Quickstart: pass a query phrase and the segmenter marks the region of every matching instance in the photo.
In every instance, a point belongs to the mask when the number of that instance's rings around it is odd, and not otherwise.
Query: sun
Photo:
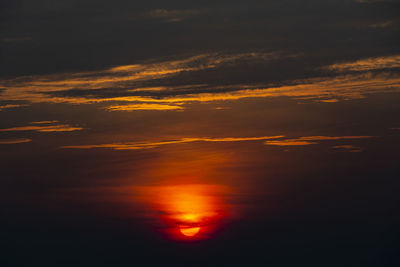
[[[222,219],[226,220],[227,216],[225,203],[223,203],[223,194],[232,192],[224,187],[219,185],[199,184],[179,184],[177,185],[160,185],[148,187],[142,187],[139,193],[143,193],[145,199],[151,206],[154,210],[154,214],[163,226],[161,231],[166,233],[168,237],[174,240],[188,241],[193,240],[202,240],[211,238],[213,232],[218,230]]]
[[[189,237],[193,237],[199,233],[200,229],[200,227],[180,227],[180,232],[185,236]]]

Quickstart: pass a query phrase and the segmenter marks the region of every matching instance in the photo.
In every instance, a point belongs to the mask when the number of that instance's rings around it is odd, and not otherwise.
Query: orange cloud
[[[265,141],[264,143],[265,145],[282,146],[301,146],[308,145],[317,144],[319,143],[315,141],[324,141],[335,140],[356,139],[361,139],[370,138],[373,136],[305,136],[307,137],[302,137],[294,139],[275,140],[271,141]]]
[[[70,125],[66,124],[61,124],[59,125],[39,126],[24,126],[1,129],[0,128],[0,132],[19,131],[28,131],[47,132],[66,132],[83,130],[83,128],[79,127],[74,127]]]
[[[163,145],[184,143],[197,142],[232,142],[247,141],[251,141],[271,139],[281,138],[285,136],[263,136],[261,137],[243,137],[235,138],[231,137],[225,138],[183,138],[175,140],[164,141],[146,142],[137,142],[115,143],[106,144],[90,145],[80,145],[64,146],[61,148],[76,149],[82,149],[103,148],[107,148],[117,150],[135,150],[148,149],[158,147]]]
[[[7,104],[5,105],[0,105],[0,111],[4,110],[5,109],[14,108],[27,106],[29,105],[23,104]]]
[[[45,102],[52,103],[86,104],[106,102],[114,102],[104,109],[112,111],[153,110],[172,110],[183,109],[185,104],[194,102],[233,101],[246,98],[287,97],[303,99],[316,99],[323,102],[335,102],[341,100],[363,98],[366,94],[400,92],[400,75],[393,73],[383,73],[375,74],[369,73],[342,75],[334,77],[318,78],[290,81],[290,84],[274,87],[267,84],[260,84],[252,85],[242,84],[219,86],[215,86],[204,84],[192,84],[173,86],[156,86],[142,87],[145,80],[147,85],[154,81],[177,75],[184,72],[194,72],[206,69],[216,68],[223,64],[231,64],[239,60],[259,59],[264,60],[276,58],[277,54],[265,53],[244,53],[233,55],[205,54],[182,59],[152,63],[118,66],[103,71],[41,76],[22,77],[14,79],[0,80],[0,85],[5,89],[0,96],[0,100],[22,100],[37,103]],[[400,67],[399,56],[361,60],[355,62],[336,64],[325,68],[337,71],[355,70],[359,71]],[[156,103],[160,106],[149,106]]]
[[[0,144],[13,144],[24,143],[31,142],[32,140],[28,138],[22,138],[20,139],[12,139],[0,140]]]
[[[30,124],[48,124],[57,123],[60,121],[56,120],[53,120],[49,121],[38,121],[30,122]]]
[[[317,144],[316,142],[304,141],[297,139],[287,139],[285,140],[267,141],[263,144],[267,145],[282,146],[303,146],[308,145]]]
[[[143,110],[180,110],[184,109],[181,106],[175,105],[162,104],[146,103],[140,103],[142,104],[138,104],[118,105],[114,105],[106,107],[106,110],[113,111],[124,111]]]
[[[135,150],[150,149],[165,145],[174,144],[178,144],[196,142],[232,142],[251,141],[266,140],[263,145],[282,146],[302,146],[316,144],[320,141],[342,140],[361,139],[371,138],[374,136],[306,136],[298,138],[288,139],[280,139],[286,136],[280,135],[276,136],[247,137],[236,137],[214,138],[204,137],[206,138],[183,138],[174,140],[158,141],[130,142],[128,142],[87,145],[76,145],[64,146],[61,148],[70,149],[84,149],[103,148],[117,150]],[[271,139],[277,139],[275,140],[269,140]]]
[[[318,100],[319,102],[330,103],[334,103],[339,102],[339,100],[334,98],[332,99],[328,99]]]
[[[340,72],[353,71],[367,71],[383,69],[400,68],[400,55],[392,55],[394,56],[383,57],[369,58],[351,62],[334,64],[329,66],[325,67],[326,69]]]

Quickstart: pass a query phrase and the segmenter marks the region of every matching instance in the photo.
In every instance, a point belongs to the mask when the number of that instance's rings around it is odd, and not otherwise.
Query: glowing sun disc
[[[180,231],[183,235],[184,235],[188,237],[192,237],[196,235],[200,231],[200,227],[193,227],[185,228],[187,227],[183,228],[181,226]]]

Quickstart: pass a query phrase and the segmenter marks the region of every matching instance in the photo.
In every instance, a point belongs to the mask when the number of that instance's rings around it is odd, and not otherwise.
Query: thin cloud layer
[[[361,139],[372,138],[372,136],[304,136],[306,137],[302,137],[294,139],[275,140],[269,141],[265,141],[264,143],[265,145],[280,146],[301,146],[317,144],[320,143],[316,141],[325,141],[338,140],[357,139]]]
[[[387,69],[400,68],[400,55],[392,55],[394,56],[385,57],[369,58],[360,60],[353,62],[341,63],[330,65],[325,69],[341,72],[356,71],[370,71],[374,70]]]
[[[5,105],[0,105],[0,111],[7,109],[14,108],[16,108],[28,106],[29,105],[23,104],[7,104]]]
[[[292,139],[280,139],[286,137],[282,135],[276,136],[248,137],[231,138],[233,137],[219,138],[184,138],[173,140],[158,141],[138,142],[132,142],[112,143],[106,144],[84,145],[76,145],[64,146],[61,148],[72,149],[85,149],[102,148],[118,150],[138,150],[155,148],[160,146],[172,144],[179,144],[195,142],[232,142],[253,141],[266,140],[263,145],[282,146],[303,146],[308,145],[317,144],[321,141],[343,140],[360,139],[372,138],[372,136],[308,136]],[[269,140],[271,139],[278,139],[276,140]]]
[[[0,139],[0,144],[12,144],[27,143],[32,141],[31,139],[27,138],[22,138],[18,139]]]
[[[149,84],[184,73],[192,73],[204,70],[217,68],[219,66],[237,63],[237,61],[247,61],[258,60],[265,61],[277,58],[277,54],[271,53],[243,53],[239,54],[226,55],[214,54],[203,54],[177,60],[164,61],[114,67],[103,71],[66,74],[57,74],[45,76],[36,76],[22,77],[0,81],[0,83],[5,89],[0,97],[0,100],[4,99],[11,100],[26,100],[33,103],[49,102],[54,103],[64,102],[74,104],[91,103],[114,100],[118,100],[121,95],[128,96],[138,96],[159,98],[163,96],[167,97],[171,95],[194,92],[199,86],[191,84],[185,86],[189,90],[184,90],[180,86],[168,87],[167,86],[155,87],[142,86],[143,83]],[[210,91],[210,88],[207,87],[199,92]]]
[[[168,22],[178,22],[188,18],[196,16],[202,14],[206,12],[206,10],[192,9],[155,9],[153,10],[152,10],[147,14],[149,18],[162,20]]]
[[[232,64],[238,61],[265,60],[276,58],[278,55],[271,53],[242,53],[240,54],[225,55],[215,54],[204,54],[188,57],[183,59],[155,62],[151,62],[140,64],[118,66],[102,71],[87,72],[67,74],[58,74],[43,76],[30,76],[0,81],[4,87],[3,98],[6,98],[7,92],[14,89],[22,90],[23,89],[28,89],[37,93],[41,93],[51,91],[65,91],[70,89],[91,90],[110,88],[121,89],[134,89],[138,86],[134,82],[150,81],[173,76],[183,72],[193,72],[208,69],[212,69],[224,64]]]
[[[30,124],[48,124],[57,123],[60,121],[56,120],[53,120],[49,121],[38,121],[30,122]]]
[[[39,122],[34,122],[30,123],[35,125],[32,125],[15,127],[0,129],[0,132],[6,132],[23,131],[27,131],[46,132],[64,132],[79,131],[84,129],[80,127],[78,127],[72,126],[68,124],[45,125],[36,125],[39,124],[44,124],[53,123],[50,121],[43,121]]]
[[[339,145],[331,147],[336,150],[334,151],[341,152],[347,152],[356,153],[361,152],[363,151],[361,147],[356,146],[352,145]]]
[[[182,107],[177,105],[159,104],[145,103],[141,103],[143,104],[138,104],[118,105],[114,105],[106,107],[106,110],[113,111],[125,111],[144,110],[181,110],[184,108]]]
[[[111,68],[103,71],[93,72],[24,77],[0,81],[5,90],[0,96],[0,100],[21,100],[36,103],[46,102],[51,103],[86,104],[114,102],[104,108],[109,111],[158,110],[176,110],[183,109],[186,104],[194,102],[231,101],[246,98],[287,97],[307,99],[313,99],[323,102],[337,102],[341,100],[362,98],[369,94],[380,93],[400,92],[400,74],[389,71],[400,67],[400,56],[396,56],[366,59],[352,62],[329,65],[325,69],[341,73],[348,72],[353,74],[343,74],[332,77],[325,77],[282,81],[279,85],[267,83],[216,85],[195,83],[194,77],[201,71],[215,69],[240,62],[269,61],[283,56],[275,53],[243,53],[231,55],[205,54],[189,57],[184,59],[120,66]],[[174,79],[185,73],[185,79]],[[367,72],[375,70],[386,70],[376,73]],[[368,71],[365,73],[354,73],[354,71]],[[171,84],[172,79],[181,84]]]
[[[397,22],[394,20],[389,20],[385,21],[377,23],[371,24],[370,27],[373,28],[377,29],[382,28],[386,28],[396,25]]]
[[[74,149],[84,149],[101,148],[105,148],[117,150],[138,150],[155,148],[160,146],[172,144],[188,143],[195,142],[231,142],[254,141],[281,138],[285,136],[273,136],[251,137],[242,137],[236,138],[232,137],[222,138],[183,138],[174,140],[160,141],[138,142],[114,143],[109,144],[87,145],[80,145],[64,146],[61,148]]]

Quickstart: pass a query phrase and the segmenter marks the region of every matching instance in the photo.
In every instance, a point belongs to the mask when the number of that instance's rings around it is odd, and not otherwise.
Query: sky
[[[398,152],[400,148],[400,2],[396,0],[175,1],[29,0],[4,0],[0,4],[0,247],[5,254],[0,260],[0,266],[291,266],[392,266],[398,265],[398,240],[400,172]]]

